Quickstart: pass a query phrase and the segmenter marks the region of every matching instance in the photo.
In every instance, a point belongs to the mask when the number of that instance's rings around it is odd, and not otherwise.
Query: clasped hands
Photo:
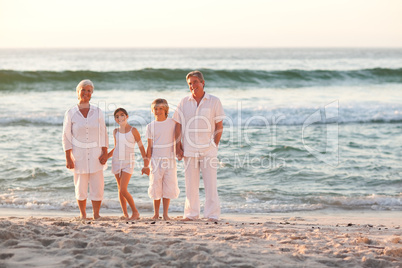
[[[107,153],[105,154],[106,153],[102,154],[99,158],[100,163],[103,165],[105,165],[108,159],[108,155]]]

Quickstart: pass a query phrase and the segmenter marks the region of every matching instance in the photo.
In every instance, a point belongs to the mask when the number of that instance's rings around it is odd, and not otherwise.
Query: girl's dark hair
[[[121,111],[122,112],[127,116],[128,116],[128,115],[127,111],[123,108],[117,108],[114,113],[114,115],[115,117],[117,113]]]

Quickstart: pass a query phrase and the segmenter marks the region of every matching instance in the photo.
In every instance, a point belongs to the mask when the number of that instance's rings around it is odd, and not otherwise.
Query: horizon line
[[[402,46],[263,46],[259,47],[247,46],[232,47],[220,46],[212,47],[214,46],[206,47],[192,47],[168,46],[164,47],[160,46],[161,47],[155,46],[142,46],[134,47],[136,46],[118,47],[111,46],[105,47],[74,47],[76,46],[68,47],[57,46],[51,47],[45,47],[33,46],[31,47],[0,47],[0,49],[84,49],[144,49],[402,49]]]

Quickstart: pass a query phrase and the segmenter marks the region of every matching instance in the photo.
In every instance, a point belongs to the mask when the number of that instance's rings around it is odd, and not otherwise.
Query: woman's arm
[[[66,167],[69,169],[74,169],[74,166],[75,168],[74,162],[72,158],[72,149],[68,149],[70,150],[65,151],[66,163]]]
[[[114,141],[114,147],[108,154],[108,159],[112,157],[116,146],[116,133],[117,129],[114,129],[113,133]]]
[[[102,151],[102,153],[100,157],[99,156],[99,160],[102,165],[106,164],[106,163],[108,159],[108,146],[109,146],[108,142],[108,138],[106,126],[104,117],[103,112],[101,109],[98,109],[99,115],[99,129],[100,133],[99,134],[100,140],[100,144]]]
[[[66,163],[66,167],[69,169],[74,169],[75,166],[74,163],[72,155],[72,125],[71,118],[68,110],[65,114],[63,125],[63,132],[62,141],[63,149],[65,152]]]
[[[109,148],[105,147],[100,148],[102,149],[102,153],[100,157],[99,156],[99,160],[102,165],[106,164],[106,163],[108,159],[108,149]]]

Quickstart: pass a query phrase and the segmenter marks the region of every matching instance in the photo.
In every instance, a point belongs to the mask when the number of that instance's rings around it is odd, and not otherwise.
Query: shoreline
[[[187,222],[180,221],[182,214],[170,213],[171,221],[151,220],[152,213],[143,213],[141,219],[135,221],[119,220],[120,213],[113,214],[105,213],[100,220],[77,220],[78,213],[58,211],[57,213],[30,211],[18,211],[13,215],[9,215],[13,209],[0,209],[0,267],[79,267],[83,266],[96,267],[212,267],[394,267],[402,267],[402,245],[401,212],[389,211],[377,212],[317,213],[303,212],[260,215],[254,214],[223,214],[219,222],[210,222],[204,219]]]
[[[382,225],[386,224],[393,225],[402,225],[402,211],[379,211],[355,210],[351,211],[341,210],[318,210],[316,211],[279,212],[265,214],[259,213],[238,214],[236,213],[222,213],[220,221],[232,221],[253,222],[273,220],[281,220],[302,218],[312,223],[316,221],[341,224],[347,222],[357,224],[365,224],[369,221],[371,224]],[[79,211],[71,211],[49,210],[21,209],[9,208],[0,208],[0,221],[9,217],[25,218],[30,217],[38,218],[43,217],[66,218],[74,218],[79,216]],[[101,217],[118,217],[122,215],[122,213],[108,210],[106,211],[101,209]],[[153,216],[153,212],[141,212],[140,210],[141,219],[147,219]],[[170,212],[168,216],[175,218],[181,218],[183,214],[182,212]],[[88,217],[90,218],[92,214],[92,210],[89,206],[87,210]]]

